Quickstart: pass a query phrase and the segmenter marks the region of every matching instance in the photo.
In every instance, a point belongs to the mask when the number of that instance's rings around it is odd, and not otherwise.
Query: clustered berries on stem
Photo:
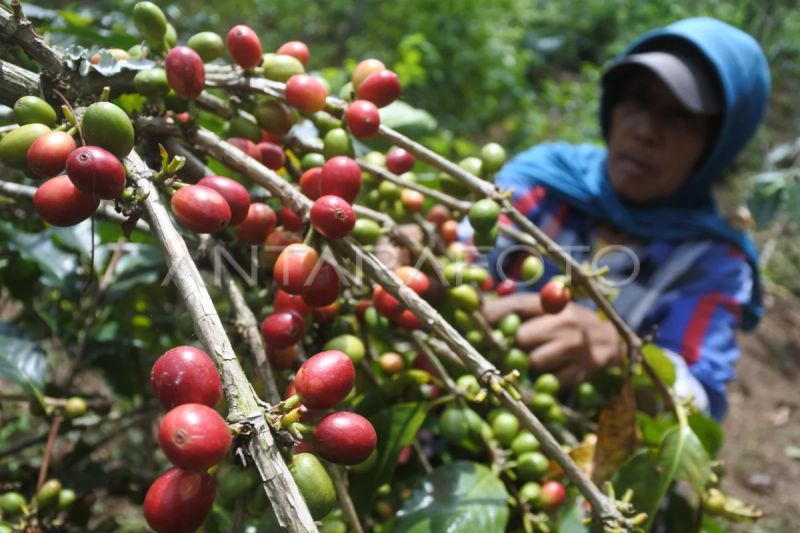
[[[164,473],[152,484],[145,498],[144,513],[149,526],[158,533],[194,532],[202,525],[211,510],[216,492],[215,481],[206,471],[223,460],[231,447],[231,433],[225,421],[214,409],[220,401],[222,393],[221,382],[215,366],[207,354],[197,348],[182,346],[168,351],[157,360],[151,372],[151,387],[156,398],[169,411],[160,424],[158,439],[161,448],[168,459],[175,466]]]

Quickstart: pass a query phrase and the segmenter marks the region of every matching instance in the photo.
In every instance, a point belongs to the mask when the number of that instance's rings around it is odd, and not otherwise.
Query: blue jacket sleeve
[[[688,365],[691,374],[702,383],[708,395],[711,414],[718,420],[723,418],[728,408],[726,383],[736,377],[734,365],[739,356],[739,351],[735,331],[741,324],[741,305],[749,300],[753,284],[752,270],[744,257],[734,248],[726,244],[718,243],[702,256],[696,265],[664,292],[648,314],[643,327],[643,331],[657,326],[656,344],[682,356]]]

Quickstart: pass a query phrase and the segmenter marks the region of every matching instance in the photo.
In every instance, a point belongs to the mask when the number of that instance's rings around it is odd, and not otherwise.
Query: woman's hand
[[[555,374],[562,386],[569,387],[577,385],[599,370],[611,364],[619,364],[624,358],[624,344],[614,326],[609,321],[603,321],[597,313],[575,303],[571,303],[560,313],[553,315],[545,314],[541,306],[539,294],[519,293],[483,303],[482,312],[489,323],[494,324],[510,313],[517,313],[523,320],[515,336],[515,345],[529,354],[532,371],[537,373],[550,372]]]

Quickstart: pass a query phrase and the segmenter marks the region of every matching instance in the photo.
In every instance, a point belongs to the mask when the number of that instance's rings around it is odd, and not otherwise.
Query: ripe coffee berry
[[[276,144],[269,142],[262,142],[257,144],[260,154],[260,160],[263,165],[272,170],[278,170],[284,166],[286,158],[283,149]]]
[[[320,180],[322,168],[318,167],[314,167],[304,172],[299,180],[299,183],[302,193],[312,200],[316,200],[321,196],[320,191]]]
[[[353,204],[361,189],[362,181],[361,170],[357,162],[346,156],[336,156],[327,161],[322,168],[320,176],[320,196],[334,195],[343,199],[349,204]]]
[[[189,403],[202,404],[213,409],[218,405],[222,395],[222,389],[221,382],[214,363],[206,353],[199,349],[189,346],[181,346],[172,349],[163,354],[156,362],[152,368],[150,380],[152,390],[155,396],[164,408],[171,409],[180,405]]]
[[[345,398],[352,390],[355,380],[355,370],[352,362],[346,354],[337,350],[329,350],[317,354],[306,361],[298,371],[294,382],[297,393],[306,407],[316,409],[323,409],[331,407]]]
[[[236,228],[236,235],[240,242],[251,244],[258,244],[263,243],[270,233],[275,229],[277,222],[277,217],[273,209],[264,203],[251,203],[246,217]]]
[[[277,54],[284,55],[288,55],[294,57],[300,61],[304,66],[308,63],[310,55],[307,45],[299,41],[291,41],[284,44],[277,50]]]
[[[288,231],[302,231],[305,226],[301,218],[290,209],[286,207],[282,207],[279,213],[280,224]]]
[[[385,163],[388,170],[396,175],[400,175],[411,170],[414,167],[415,159],[414,155],[404,149],[395,147],[388,152]],[[447,220],[451,217],[448,209],[447,214]]]
[[[93,195],[102,199],[111,200],[117,198],[123,192],[126,182],[126,174],[123,166],[116,156],[101,148],[94,146],[86,146],[74,150],[67,159],[65,167],[68,175],[73,184],[84,193]]]
[[[440,234],[443,239],[448,243],[458,241],[458,222],[454,220],[449,220],[444,222],[440,228]]]
[[[341,288],[341,282],[334,266],[327,262],[322,262],[319,269],[311,275],[307,289],[302,297],[302,301],[310,307],[324,307],[336,302],[340,294]]]
[[[316,427],[313,439],[314,448],[318,455],[331,462],[342,465],[356,465],[365,461],[375,449],[377,438],[376,432],[368,420],[358,414],[347,412],[335,412],[323,418]]]
[[[357,65],[352,78],[352,82],[353,90],[357,91],[365,78],[374,72],[387,68],[380,60],[374,59],[366,59]]]
[[[188,472],[173,467],[165,472],[152,484],[147,493],[144,503],[144,516],[149,526],[157,533],[194,533],[202,526],[211,510],[216,493],[216,488],[213,478],[206,472]]]
[[[229,451],[231,444],[230,430],[224,420],[213,408],[200,404],[183,404],[169,411],[160,424],[158,437],[159,443],[168,460],[177,467],[189,471],[197,471],[206,470],[222,461]]]
[[[549,481],[542,484],[540,493],[537,504],[547,511],[553,511],[560,507],[563,503],[566,497],[566,492],[564,487],[559,481]]]
[[[256,33],[250,27],[243,25],[238,25],[231,29],[227,36],[226,42],[228,50],[233,60],[245,70],[251,70],[261,64],[262,60],[262,47],[259,39]]]
[[[205,81],[205,72],[202,60],[196,52],[187,46],[178,46],[168,52],[164,64],[169,85],[180,98],[187,100],[195,99],[203,92]]]
[[[564,282],[559,280],[551,280],[544,285],[540,292],[540,299],[543,310],[547,313],[552,314],[560,313],[567,305],[570,302],[571,296],[570,288],[566,286]]]
[[[277,348],[267,345],[266,350],[266,357],[271,367],[279,371],[287,370],[293,367],[296,360],[298,351],[297,344],[294,344],[286,348]]]
[[[172,197],[171,202],[172,211],[178,221],[182,225],[191,231],[202,234],[213,233],[224,229],[228,224],[231,217],[231,211],[229,205],[222,195],[210,188],[198,185],[193,185],[179,188]]]
[[[514,281],[510,279],[506,279],[497,284],[496,290],[497,296],[506,296],[512,294],[516,291],[516,285]]]
[[[412,331],[418,329],[423,325],[421,321],[410,309],[404,309],[399,316],[394,319],[395,323],[404,329],[408,331]]]
[[[343,199],[337,196],[328,195],[321,197],[315,201],[310,211],[310,219],[313,226],[324,236],[333,239],[342,238],[346,236],[353,230],[356,220],[356,216],[351,206]]]
[[[399,96],[401,92],[401,85],[399,79],[395,73],[389,70],[385,69],[374,72],[365,78],[359,87],[357,93],[359,99],[367,100],[373,103],[378,107],[383,107],[387,106],[396,100]]]
[[[234,146],[256,160],[260,160],[261,153],[257,146],[254,142],[249,139],[238,137],[227,138],[226,142]]]
[[[423,207],[425,198],[422,193],[409,189],[403,189],[401,195],[401,201],[408,211],[412,213],[419,213]]]
[[[214,190],[220,194],[228,204],[231,212],[229,226],[236,226],[242,222],[248,215],[250,204],[250,196],[246,189],[239,183],[229,178],[220,176],[210,176],[200,179],[196,185],[207,187]]]
[[[77,189],[67,176],[58,176],[47,181],[39,186],[33,198],[34,208],[42,219],[53,226],[60,227],[66,227],[73,226],[89,218],[98,208],[100,199],[92,195],[86,194]]]
[[[305,74],[299,74],[291,77],[286,84],[285,95],[287,103],[304,113],[315,113],[324,109],[326,105],[326,99],[328,95],[327,90],[320,80],[312,76]]]
[[[314,270],[319,259],[317,251],[303,244],[291,244],[281,253],[276,262],[273,273],[274,281],[279,288],[291,294],[304,295],[309,278]]]
[[[283,251],[291,244],[299,244],[303,240],[295,233],[287,231],[273,231],[268,236],[265,242],[264,249],[264,260],[267,265],[274,268],[278,258]]]
[[[368,138],[374,136],[377,132],[380,126],[380,117],[377,106],[369,101],[363,100],[359,100],[350,104],[345,115],[345,121],[350,132],[357,138]]]
[[[286,348],[299,342],[305,332],[305,322],[302,316],[295,311],[288,310],[274,312],[270,315],[262,322],[261,331],[267,344],[275,348]]]
[[[65,132],[59,131],[53,131],[44,135],[34,141],[28,150],[27,155],[27,160],[28,166],[32,172],[38,176],[49,178],[57,176],[65,169],[67,160],[70,154],[77,148],[74,139]]]
[[[379,361],[380,366],[384,373],[391,375],[402,371],[405,365],[405,361],[402,356],[396,353],[391,352],[385,353],[380,356]]]
[[[297,295],[293,295],[281,290],[278,290],[273,303],[273,307],[275,311],[291,310],[295,311],[305,318],[306,316],[310,315],[312,311],[312,307],[305,303],[302,297]]]

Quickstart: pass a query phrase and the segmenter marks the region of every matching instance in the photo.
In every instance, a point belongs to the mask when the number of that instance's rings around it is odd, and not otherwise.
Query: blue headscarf
[[[557,198],[594,218],[608,221],[631,235],[648,240],[678,241],[708,239],[728,242],[745,252],[754,274],[752,300],[742,308],[742,329],[754,328],[763,312],[758,267],[758,252],[749,234],[733,228],[717,209],[711,191],[713,183],[731,163],[751,138],[764,117],[770,89],[770,76],[767,61],[759,45],[751,36],[719,20],[704,17],[686,19],[647,33],[635,40],[621,55],[658,50],[664,41],[680,40],[697,48],[716,69],[724,99],[724,114],[715,145],[679,190],[669,198],[654,205],[636,206],[625,203],[615,192],[606,176],[607,149],[589,144],[545,143],[520,154],[507,164],[498,175],[497,182],[504,188],[523,192],[535,185],[540,185]],[[604,92],[601,104],[601,120],[604,136],[608,139],[613,96]]]

